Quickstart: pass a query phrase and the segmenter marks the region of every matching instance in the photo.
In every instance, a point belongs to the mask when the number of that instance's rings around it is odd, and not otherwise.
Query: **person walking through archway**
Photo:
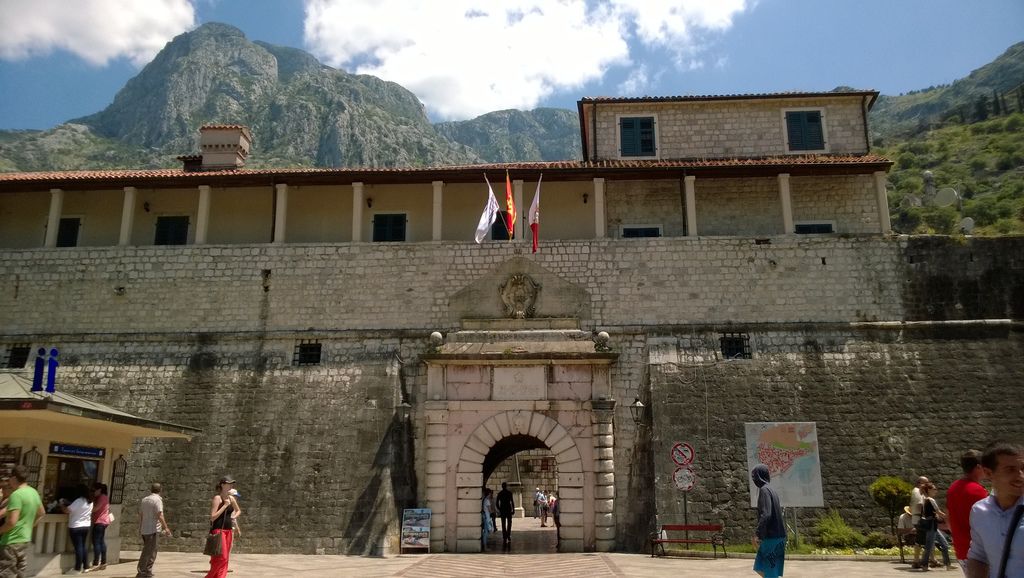
[[[512,524],[512,518],[515,509],[515,505],[512,493],[507,489],[507,482],[502,482],[501,486],[502,490],[498,493],[496,503],[499,514],[501,518],[503,543],[503,548],[510,548]]]

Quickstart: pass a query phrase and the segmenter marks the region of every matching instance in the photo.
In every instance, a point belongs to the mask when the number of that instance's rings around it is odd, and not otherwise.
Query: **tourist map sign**
[[[757,505],[758,489],[749,478],[749,471],[759,464],[767,465],[771,478],[771,486],[778,492],[783,507],[823,507],[819,446],[814,422],[767,422],[767,423],[745,423],[748,475],[751,507]]]
[[[431,509],[422,508],[420,509],[405,509],[403,512],[401,535],[401,549],[426,549],[429,553],[430,539],[430,529]]]

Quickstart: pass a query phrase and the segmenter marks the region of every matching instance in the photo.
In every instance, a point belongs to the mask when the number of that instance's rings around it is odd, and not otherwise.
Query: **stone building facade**
[[[879,473],[953,481],[958,453],[995,437],[1024,438],[1021,414],[1024,243],[1020,238],[970,239],[889,236],[883,177],[889,161],[871,155],[850,125],[874,93],[668,102],[597,103],[599,118],[657,105],[661,126],[678,110],[699,110],[708,134],[725,133],[749,111],[756,126],[773,119],[782,140],[787,109],[825,107],[830,153],[791,155],[755,140],[747,159],[726,146],[713,159],[692,157],[679,135],[662,134],[659,159],[589,159],[582,162],[377,170],[184,170],[0,175],[0,352],[19,344],[60,344],[62,387],[136,414],[202,429],[191,442],[148,441],[136,444],[130,457],[128,496],[141,497],[152,480],[165,483],[167,511],[180,535],[168,547],[195,550],[215,480],[227,471],[239,479],[249,551],[372,553],[398,550],[398,521],[402,507],[432,507],[432,549],[476,551],[480,487],[503,460],[521,450],[548,450],[556,462],[568,550],[639,549],[654,524],[680,521],[681,507],[667,455],[674,441],[687,441],[696,449],[698,484],[688,496],[689,519],[725,523],[730,536],[745,540],[754,519],[747,503],[744,421],[815,421],[819,429],[825,502],[860,527],[887,525],[865,490]],[[520,221],[516,241],[469,242],[483,203],[482,170],[497,184],[507,168],[521,214],[543,172],[540,252],[532,253]],[[522,320],[508,313],[507,286],[518,275],[539,286]],[[153,226],[184,213],[190,218],[183,245],[154,245]],[[406,214],[405,242],[374,242],[379,214]],[[71,215],[81,215],[77,247],[58,247],[56,230]],[[723,334],[745,337],[750,359],[725,359],[719,343]],[[626,406],[638,396],[651,411],[635,425]],[[832,233],[797,234],[803,221],[830,223]],[[126,502],[125,537],[134,537],[132,500]],[[594,341],[597,332],[609,333],[607,348]]]

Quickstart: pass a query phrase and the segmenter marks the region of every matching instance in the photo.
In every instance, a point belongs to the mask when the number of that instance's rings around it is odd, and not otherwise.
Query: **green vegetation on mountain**
[[[571,110],[547,108],[539,108],[529,112],[510,110],[492,112],[468,121],[438,123],[435,127],[440,134],[453,141],[470,147],[483,158],[493,162],[545,161],[578,160],[582,158],[578,114]]]

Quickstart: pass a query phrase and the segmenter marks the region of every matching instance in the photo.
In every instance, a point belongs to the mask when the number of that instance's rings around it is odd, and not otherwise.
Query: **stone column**
[[[892,230],[891,226],[886,187],[886,173],[882,171],[873,172],[877,197],[880,231],[883,234],[889,234]]]
[[[362,242],[362,237],[363,207],[364,201],[364,188],[362,182],[355,182],[351,184],[353,189],[352,236],[352,242]]]
[[[124,192],[121,225],[118,246],[127,246],[131,244],[131,240],[133,228],[137,191],[136,187],[124,187]]]
[[[594,490],[596,551],[609,552],[614,548],[616,539],[616,528],[614,512],[615,483],[614,476],[614,447],[613,420],[615,400],[592,400],[593,412],[593,435],[595,466],[595,486]]]
[[[695,237],[698,235],[696,215],[695,196],[695,176],[689,175],[684,177],[685,199],[686,225],[686,236]]]
[[[450,522],[453,527],[456,521],[454,511],[450,521],[446,510],[447,498],[447,465],[448,457],[447,442],[448,412],[443,403],[428,404],[434,406],[425,411],[426,429],[426,470],[425,474],[426,506],[432,510],[431,524],[430,552],[441,552],[445,551],[447,529]],[[455,550],[456,541],[453,529],[452,541],[450,551]],[[442,369],[436,366],[428,366],[429,369]],[[429,379],[437,379],[436,375]]]
[[[522,200],[523,200],[523,180],[513,180],[513,195],[517,213],[514,225],[514,237],[518,240],[523,238],[523,225],[524,209]]]
[[[62,189],[55,188],[50,190],[51,196],[49,212],[45,237],[44,246],[48,248],[56,247],[59,229],[59,225],[62,212],[62,208],[64,193]]]
[[[432,240],[437,241],[442,240],[442,225],[443,191],[443,181],[432,181],[433,191],[433,211],[432,234]]]
[[[211,188],[207,185],[199,185],[199,196],[197,212],[197,218],[194,244],[201,245],[206,243],[208,230],[211,195]]]
[[[795,233],[795,230],[792,213],[790,189],[790,175],[787,173],[780,173],[778,177],[780,199],[782,210],[784,234],[791,235]]]
[[[606,233],[605,204],[604,202],[605,179],[596,177],[593,181],[593,186],[595,229],[595,238],[606,238]]]
[[[287,217],[288,184],[281,183],[275,185],[276,195],[275,215],[273,244],[283,244],[285,241]]]

